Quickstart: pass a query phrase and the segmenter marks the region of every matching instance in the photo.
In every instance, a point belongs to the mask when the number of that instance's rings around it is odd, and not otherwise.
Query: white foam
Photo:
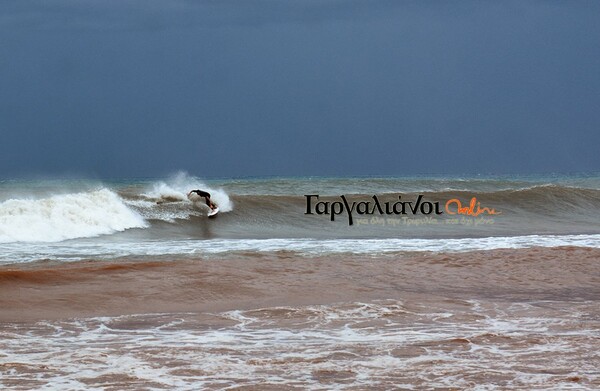
[[[131,228],[139,228],[148,226],[143,218],[126,206],[117,194],[107,189],[101,189],[94,191],[79,193],[57,195],[41,199],[12,199],[0,203],[0,243],[21,242],[56,242],[68,239],[90,237],[121,231]]]
[[[233,210],[233,204],[226,192],[220,188],[212,188],[204,183],[199,179],[183,172],[179,172],[166,181],[160,181],[152,184],[148,190],[142,195],[150,199],[158,201],[165,200],[174,201],[183,201],[188,202],[187,194],[192,190],[199,189],[209,192],[211,195],[211,200],[218,205],[221,212],[228,212]]]
[[[599,321],[595,318],[581,323],[581,315],[588,307],[595,308],[595,302],[525,302],[516,311],[507,303],[496,302],[494,307],[472,300],[457,308],[455,302],[436,298],[434,302],[382,300],[369,303],[354,302],[300,307],[274,307],[243,311],[239,310],[216,314],[157,314],[79,319],[64,321],[0,325],[0,362],[8,370],[3,374],[6,381],[26,385],[32,379],[45,383],[47,389],[64,388],[92,388],[106,385],[107,378],[126,376],[127,386],[138,388],[200,389],[207,388],[262,387],[266,384],[314,389],[381,388],[390,389],[402,384],[405,388],[441,387],[488,389],[526,389],[570,388],[569,376],[579,375],[583,380],[572,388],[589,389],[600,380],[594,361],[588,354],[597,348],[596,333]],[[539,305],[554,308],[553,312],[530,318],[528,312],[539,312]],[[488,383],[490,372],[496,375],[494,384]],[[486,387],[476,387],[476,379],[480,379]],[[447,311],[458,316],[449,318]]]
[[[600,248],[600,235],[535,235],[525,236],[449,239],[338,239],[328,240],[306,239],[213,239],[209,240],[187,239],[177,240],[173,239],[124,241],[89,239],[59,243],[8,243],[0,244],[0,251],[3,255],[0,263],[30,262],[41,259],[48,259],[66,261],[74,261],[93,257],[97,259],[111,259],[130,256],[152,256],[156,257],[176,255],[180,257],[209,257],[226,253],[253,252],[264,253],[284,251],[291,251],[308,256],[322,256],[345,253],[369,255],[393,254],[400,252],[460,252],[502,249],[515,249],[535,247],[547,247],[568,246]]]

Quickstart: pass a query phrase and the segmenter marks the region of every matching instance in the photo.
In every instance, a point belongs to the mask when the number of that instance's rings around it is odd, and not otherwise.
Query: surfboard
[[[213,210],[210,210],[208,214],[208,217],[214,217],[219,212],[219,208],[218,207]]]

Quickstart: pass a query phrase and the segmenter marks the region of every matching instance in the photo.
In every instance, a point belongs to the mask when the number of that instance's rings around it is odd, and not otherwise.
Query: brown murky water
[[[129,259],[107,262],[41,263],[0,267],[0,385],[16,389],[87,389],[97,387],[107,389],[338,389],[445,388],[458,389],[600,389],[600,249],[566,247],[484,251],[446,254],[412,253],[401,255],[300,257],[289,253],[250,254],[231,259],[153,261]]]

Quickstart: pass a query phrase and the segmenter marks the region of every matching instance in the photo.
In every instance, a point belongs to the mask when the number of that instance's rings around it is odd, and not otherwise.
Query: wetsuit
[[[211,197],[210,193],[200,190],[192,190],[191,193],[195,193],[201,197],[211,198],[209,197]]]
[[[210,207],[209,208],[213,209],[213,205],[211,201],[210,200],[210,193],[200,190],[193,190],[189,193],[195,193],[201,197],[204,197],[205,199],[206,205]]]

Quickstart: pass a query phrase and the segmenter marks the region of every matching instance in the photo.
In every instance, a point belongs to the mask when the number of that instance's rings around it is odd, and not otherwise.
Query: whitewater
[[[291,252],[307,256],[347,253],[358,254],[386,254],[402,252],[457,252],[511,248],[574,246],[600,248],[600,182],[596,176],[457,178],[416,177],[412,178],[271,178],[204,180],[185,173],[178,173],[165,179],[105,181],[64,180],[42,181],[5,181],[0,184],[0,263],[7,264],[44,260],[73,261],[88,259],[104,259],[158,257],[214,257],[229,253]],[[502,211],[502,215],[454,219],[445,216],[428,220],[415,216],[388,218],[369,216],[350,228],[344,221],[330,221],[327,216],[305,214],[305,194],[320,193],[323,200],[334,200],[345,194],[353,200],[369,200],[373,195],[394,200],[401,194],[407,199],[422,194],[430,200],[439,202],[456,197],[466,200],[475,195],[486,205]],[[192,189],[204,189],[222,210],[217,219],[206,219],[208,208],[202,203],[193,203],[185,196]]]
[[[599,389],[598,358],[589,352],[598,351],[600,224],[600,182],[596,175],[547,177],[261,178],[207,180],[182,173],[160,179],[9,181],[0,183],[0,387],[77,390],[95,388],[143,389],[254,388],[374,389],[417,388],[507,389]],[[355,224],[306,211],[306,194],[320,194],[319,201],[334,202],[344,195],[350,203],[372,200],[375,195],[382,202],[421,199],[442,205],[454,198],[466,204],[472,197],[501,214],[473,216],[380,215],[355,215]],[[193,189],[207,190],[222,212],[209,220],[207,205],[188,201],[186,194]]]

